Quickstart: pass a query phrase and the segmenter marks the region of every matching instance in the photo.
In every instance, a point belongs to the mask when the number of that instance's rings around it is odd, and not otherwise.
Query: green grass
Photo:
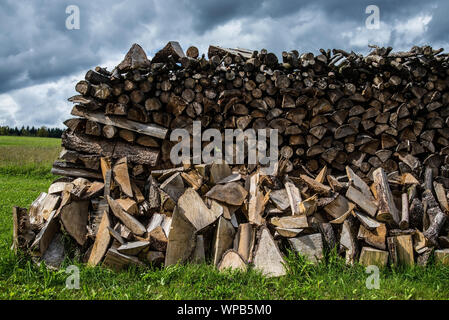
[[[0,137],[0,148],[6,145],[12,149],[17,148],[23,156],[28,157],[28,153],[21,150],[31,146],[35,147],[35,158],[43,160],[33,168],[21,169],[21,163],[29,163],[27,159],[18,157],[16,168],[0,152],[0,299],[449,299],[449,268],[432,264],[426,268],[421,267],[388,269],[380,270],[380,289],[367,289],[365,284],[368,276],[364,268],[358,265],[352,267],[346,266],[342,259],[333,254],[328,254],[325,262],[315,266],[292,254],[287,257],[288,275],[277,279],[267,279],[253,269],[246,273],[236,272],[219,273],[211,265],[197,265],[175,266],[164,269],[132,269],[117,273],[101,267],[89,268],[76,261],[65,260],[63,267],[58,271],[47,270],[43,265],[39,267],[22,255],[14,255],[10,250],[12,234],[11,206],[16,205],[28,207],[41,191],[46,191],[54,177],[48,174],[52,164],[59,150],[59,140],[30,138]],[[80,269],[80,290],[65,289],[66,278],[70,275],[65,272],[65,267],[75,263]],[[54,153],[54,157],[50,159],[40,153]],[[4,170],[5,166],[14,168],[10,171]]]
[[[37,175],[39,176],[49,174],[49,169],[55,158],[56,160],[61,149],[61,140],[54,138],[21,137],[7,136],[0,136],[0,174],[5,175]]]

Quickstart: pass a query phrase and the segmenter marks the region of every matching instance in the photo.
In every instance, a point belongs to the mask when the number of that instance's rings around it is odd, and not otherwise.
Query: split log
[[[260,270],[265,276],[270,277],[277,277],[287,274],[283,263],[284,261],[281,253],[279,249],[271,235],[269,231],[266,227],[262,227],[259,233],[258,239],[258,243],[256,247],[253,255],[254,259],[253,260],[254,266],[256,270]]]
[[[89,201],[73,201],[63,206],[60,210],[59,213],[60,218],[65,230],[79,243],[77,244],[83,245],[87,239],[86,237],[87,233],[88,211]]]
[[[144,123],[145,124],[115,116],[108,116],[100,112],[95,112],[83,110],[79,108],[74,108],[71,113],[72,115],[82,117],[87,119],[93,121],[106,125],[114,126],[150,136],[162,139],[165,139],[168,131],[167,129],[155,124]]]
[[[64,131],[62,138],[62,145],[68,149],[76,150],[80,152],[94,154],[104,157],[110,157],[114,159],[122,158],[126,156],[128,161],[133,163],[144,164],[152,166],[155,166],[158,160],[159,154],[159,150],[137,146],[131,146],[127,143],[119,142],[113,143],[108,141],[102,140],[77,133]],[[83,170],[75,175],[78,176],[98,179],[98,175],[91,174],[90,171]],[[52,168],[52,173],[57,174],[65,173],[67,171],[60,167]]]
[[[219,263],[225,251],[231,248],[234,238],[235,234],[235,230],[231,223],[224,218],[220,216],[218,224],[215,235],[213,250],[213,262],[216,267]]]
[[[222,259],[219,263],[217,267],[219,271],[223,271],[227,269],[238,270],[240,270],[244,272],[247,270],[247,265],[242,257],[235,251],[231,249],[225,252]]]
[[[322,237],[320,233],[316,233],[314,234],[301,236],[296,238],[289,238],[288,240],[293,249],[297,252],[304,256],[308,260],[312,262],[317,263],[323,258],[323,242]]]
[[[215,212],[211,210],[206,206],[201,198],[196,191],[189,187],[184,193],[178,200],[178,211],[194,226],[197,231],[201,231],[202,230],[214,222],[218,217]]]
[[[377,220],[384,221],[390,223],[394,223],[398,225],[400,221],[399,212],[395,205],[391,191],[386,174],[383,168],[377,168],[373,173],[373,178],[379,203],[379,210],[377,214]]]
[[[363,247],[360,256],[359,262],[360,264],[365,266],[376,265],[380,267],[386,267],[388,262],[388,257],[389,255],[387,251],[380,250],[368,247]]]
[[[192,253],[195,247],[196,237],[196,232],[197,228],[191,223],[181,210],[174,209],[171,226],[171,230],[168,237],[168,241],[165,259],[165,266],[169,266],[178,263],[182,263],[186,262]]]
[[[110,235],[108,227],[110,228],[110,220],[107,212],[104,212],[102,217],[91,253],[88,260],[88,265],[95,266],[99,264],[108,249],[110,241]]]
[[[107,196],[107,200],[110,207],[114,215],[115,216],[127,227],[136,235],[140,236],[144,234],[146,231],[145,227],[135,218],[129,214],[125,212],[117,202],[109,196]]]

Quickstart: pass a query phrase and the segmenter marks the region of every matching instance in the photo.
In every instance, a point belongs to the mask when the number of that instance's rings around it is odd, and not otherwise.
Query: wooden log
[[[110,139],[114,138],[117,134],[118,130],[117,128],[111,125],[104,125],[102,129],[103,136],[109,139]]]
[[[300,214],[300,210],[299,206],[302,200],[301,197],[299,190],[290,179],[286,178],[284,181],[284,184],[287,195],[291,210],[293,216],[294,215],[298,215]]]
[[[449,266],[449,249],[442,249],[438,250],[435,250],[434,254],[436,262],[447,266],[448,264]]]
[[[120,129],[119,132],[119,137],[123,139],[124,140],[129,143],[133,143],[135,141],[136,137],[135,133],[132,131],[124,129]]]
[[[386,174],[383,168],[377,168],[373,173],[373,177],[374,183],[376,190],[379,203],[379,210],[377,214],[377,218],[378,220],[396,224],[397,226],[400,221],[399,212],[393,200],[393,198]]]
[[[73,108],[71,113],[72,115],[82,117],[92,121],[98,122],[105,125],[112,125],[120,128],[125,129],[150,136],[157,137],[155,138],[165,139],[168,131],[167,129],[155,124],[146,123],[144,124],[131,120],[126,119],[121,117],[113,116],[108,116],[103,113],[99,112],[83,110],[79,108]]]
[[[153,58],[151,63],[168,62],[171,57],[173,61],[178,62],[182,57],[186,57],[179,43],[175,41],[169,41],[164,48],[157,52]]]
[[[219,184],[215,185],[210,191],[206,193],[206,197],[213,199],[232,205],[238,206],[242,205],[248,194],[248,193],[239,183],[235,182],[231,182],[223,185]]]
[[[137,44],[133,44],[132,46],[126,55],[124,59],[117,67],[117,69],[121,72],[126,72],[130,70],[134,70],[147,67],[151,64],[147,57],[142,47]]]
[[[110,157],[116,159],[127,157],[128,161],[139,164],[145,164],[151,166],[155,166],[158,160],[160,151],[152,148],[146,148],[134,145],[132,146],[126,143],[120,142],[112,142],[91,137],[77,133],[64,131],[62,138],[62,143],[64,147],[81,152],[91,154],[95,154],[102,157]],[[52,168],[52,173],[56,174],[63,173],[70,170],[64,170],[60,167],[56,167],[54,171]],[[97,179],[98,175],[91,174],[87,175],[87,171],[75,176],[91,177]]]
[[[363,210],[367,213],[372,217],[375,217],[377,212],[377,207],[375,203],[374,203],[361,192],[354,188],[355,187],[350,186],[347,190],[345,196],[350,200],[356,204]]]
[[[79,243],[77,244],[83,245],[87,239],[86,237],[87,233],[88,211],[89,201],[72,201],[61,208],[59,212],[59,216],[63,225],[65,230]]]
[[[131,256],[135,256],[137,255],[143,250],[148,247],[149,247],[150,243],[149,241],[132,241],[134,242],[129,242],[121,245],[121,246],[116,249],[119,253]]]
[[[323,243],[322,236],[319,232],[314,234],[301,236],[296,238],[289,238],[288,240],[290,244],[294,250],[302,255],[308,260],[314,263],[318,263],[323,257]]]
[[[120,199],[116,199],[115,201],[120,205],[123,210],[132,215],[137,215],[138,213],[138,207],[136,201],[130,198],[122,198]]]
[[[180,198],[179,198],[177,207],[179,212],[194,226],[197,231],[201,231],[202,230],[214,222],[218,218],[217,213],[211,210],[206,206],[201,198],[197,192],[191,188],[188,188]]]
[[[381,250],[386,250],[386,241],[387,229],[385,225],[386,224],[380,224],[380,226],[374,229],[370,230],[366,228],[361,223],[357,237],[360,240],[362,240],[368,244]]]
[[[433,195],[431,191],[428,189],[423,192],[423,201],[427,207],[427,211],[426,212],[429,218],[430,222],[428,227],[423,233],[428,240],[435,245],[437,244],[437,239],[441,230],[447,219],[446,213],[443,213]]]
[[[196,232],[197,228],[189,221],[182,211],[176,209],[173,213],[172,221],[171,226],[171,230],[168,236],[168,241],[166,254],[165,259],[165,266],[169,266],[178,263],[182,263],[186,262],[192,253],[195,247],[196,237]]]
[[[270,223],[275,226],[282,228],[293,229],[302,229],[307,228],[309,227],[308,223],[307,216],[303,215],[295,215],[295,216],[273,217],[271,218]]]
[[[222,259],[224,252],[232,247],[233,242],[235,234],[235,230],[233,226],[229,221],[222,217],[220,217],[218,223],[214,239],[214,243],[212,252],[213,260],[214,265],[217,266]]]
[[[60,230],[60,225],[57,219],[56,214],[57,211],[53,211],[44,225],[34,239],[34,240],[30,247],[32,249],[37,247],[39,251],[40,256],[43,256],[47,250],[57,232]]]
[[[132,256],[130,256],[121,253],[116,250],[118,249],[110,248],[107,252],[102,265],[112,269],[116,271],[119,271],[130,265],[143,266],[145,265],[137,258]]]
[[[360,255],[359,262],[362,265],[366,266],[375,265],[379,267],[386,267],[388,262],[389,253],[386,251],[372,248],[368,247],[363,247]]]
[[[208,51],[208,58],[211,59],[211,57],[216,55],[222,58],[227,55],[243,57],[241,58],[245,59],[250,59],[252,56],[253,51],[245,49],[240,49],[242,48],[235,49],[225,48],[217,46],[214,46],[210,45]]]
[[[239,270],[245,272],[247,269],[247,265],[244,260],[239,253],[231,249],[226,251],[223,255],[223,257],[219,263],[217,267],[220,272],[224,271],[228,269],[235,270]]]
[[[168,239],[162,227],[162,225],[156,227],[149,232],[149,236],[151,240],[151,249],[153,249],[157,251],[165,252],[167,248],[168,240]]]
[[[12,248],[16,254],[19,248],[25,248],[29,246],[34,239],[36,234],[31,230],[31,226],[27,210],[28,209],[15,206],[13,208],[13,243]]]
[[[129,214],[124,211],[116,201],[109,196],[107,196],[107,200],[110,207],[114,215],[115,216],[128,228],[136,235],[139,236],[143,235],[146,231],[145,227],[135,218]]]
[[[260,270],[265,276],[270,277],[277,277],[287,274],[283,262],[284,262],[283,257],[277,245],[271,235],[269,231],[266,227],[262,227],[259,233],[257,246],[256,247],[253,256],[254,257],[253,261],[255,269]]]
[[[254,245],[254,241],[255,231],[250,223],[243,223],[239,225],[238,234],[237,233],[238,239],[238,243],[237,250],[239,254],[245,262],[248,262],[251,258],[251,253]]]
[[[264,219],[262,218],[262,214],[264,210],[265,203],[263,194],[259,187],[259,180],[260,176],[258,171],[249,177],[249,188],[248,211],[248,219],[250,223],[258,225],[262,225],[264,223]],[[246,197],[246,192],[245,195]]]
[[[116,183],[120,186],[121,191],[129,197],[133,198],[133,193],[129,176],[128,169],[127,158],[123,157],[116,162],[113,168],[114,179]]]
[[[412,239],[411,235],[403,235],[399,236],[396,236],[395,239],[398,257],[398,263],[401,264],[410,265],[414,265],[414,257],[413,250]]]
[[[403,193],[401,197],[402,199],[402,211],[401,220],[399,224],[399,227],[403,230],[408,229],[409,227],[409,207],[408,202],[409,204],[407,193]]]
[[[109,246],[110,240],[110,234],[108,228],[110,228],[110,221],[108,213],[104,212],[102,216],[101,222],[99,226],[98,231],[96,235],[94,244],[89,257],[87,264],[91,266],[95,266],[98,265],[106,253]]]

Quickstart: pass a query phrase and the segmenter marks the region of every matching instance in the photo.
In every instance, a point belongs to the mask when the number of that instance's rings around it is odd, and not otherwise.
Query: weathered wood
[[[371,217],[375,217],[377,212],[377,207],[375,203],[374,203],[361,192],[353,187],[351,185],[347,190],[346,195],[345,193],[346,198],[347,198],[353,202],[364,211],[370,215]]]
[[[123,193],[130,197],[133,197],[133,194],[130,180],[128,170],[127,158],[123,157],[117,161],[113,167],[114,180],[115,180],[120,187]]]
[[[266,227],[262,227],[260,231],[259,230],[258,242],[253,255],[253,261],[255,269],[260,270],[265,276],[270,277],[278,277],[286,274],[283,257],[277,245],[271,235],[269,231]]]
[[[84,200],[85,201],[73,201],[65,205],[61,208],[59,212],[59,216],[63,225],[65,230],[79,243],[77,244],[83,245],[87,239],[86,237],[87,233],[88,211],[89,202]]]
[[[299,190],[290,179],[286,178],[284,182],[284,184],[290,206],[292,214],[293,215],[298,215],[300,214],[300,210],[299,205],[302,200],[301,197]]]
[[[426,213],[429,218],[430,222],[428,227],[423,233],[426,238],[434,244],[437,244],[437,239],[441,230],[447,219],[446,213],[443,213],[433,195],[430,189],[428,189],[423,192],[423,201],[427,207]]]
[[[434,251],[435,261],[444,265],[449,265],[449,249],[443,249],[441,250],[436,250]]]
[[[150,61],[148,60],[146,55],[144,51],[141,46],[135,43],[132,46],[126,55],[124,59],[116,68],[122,72],[128,72],[126,71],[132,70],[149,67],[148,66],[150,65]]]
[[[383,221],[391,223],[399,224],[400,220],[399,212],[395,205],[391,191],[386,174],[383,168],[377,168],[373,173],[373,177],[374,183],[377,193],[379,204],[379,210],[377,214],[377,219]]]
[[[129,214],[125,212],[117,202],[109,196],[107,196],[107,200],[110,207],[114,215],[115,216],[128,228],[136,235],[140,236],[144,234],[146,231],[145,227],[135,218]]]
[[[368,244],[381,250],[386,250],[386,241],[387,229],[384,223],[374,229],[370,230],[366,228],[365,228],[363,224],[361,224],[359,230],[357,238],[360,240],[362,240]]]
[[[138,207],[136,201],[130,198],[122,198],[120,199],[116,199],[115,202],[119,204],[122,209],[131,215],[137,215],[138,213]]]
[[[156,124],[146,123],[144,124],[139,122],[116,116],[110,115],[105,115],[104,113],[84,110],[82,110],[79,108],[74,108],[71,113],[72,115],[82,117],[87,119],[93,121],[106,125],[113,126],[132,131],[142,134],[162,139],[165,139],[168,131],[167,129],[163,127]]]
[[[229,269],[236,270],[240,270],[244,272],[247,270],[247,265],[241,255],[237,252],[231,249],[229,250],[228,250],[224,253],[222,258],[217,267],[219,271],[223,271]]]
[[[400,235],[402,236],[388,237],[388,246],[392,260],[393,264],[414,265],[414,257],[413,250],[412,235]]]
[[[172,220],[169,236],[168,234],[168,241],[165,259],[165,266],[169,266],[178,263],[182,263],[186,262],[192,253],[195,247],[196,237],[196,232],[197,228],[191,223],[181,210],[174,209]]]
[[[218,217],[215,212],[211,210],[206,206],[201,198],[196,191],[189,187],[184,193],[178,200],[178,211],[189,220],[198,232],[208,226],[215,221]]]
[[[270,221],[271,224],[278,227],[292,229],[300,229],[307,228],[309,227],[307,217],[304,215],[298,215],[296,216],[272,217]]]
[[[110,225],[111,225],[108,213],[104,212],[102,216],[101,222],[98,229],[93,247],[88,260],[87,264],[91,266],[95,266],[99,264],[106,252],[109,246],[110,240],[111,239],[109,231]]]
[[[368,247],[363,247],[361,251],[359,262],[362,265],[366,266],[375,265],[380,267],[384,267],[387,266],[389,254],[387,251],[372,248]]]
[[[58,270],[62,264],[65,258],[66,254],[62,237],[62,233],[57,233],[53,238],[47,249],[42,257],[42,261],[45,262],[46,267],[54,270]]]
[[[311,178],[307,176],[302,174],[300,177],[313,191],[321,195],[322,195],[326,196],[330,194],[331,190],[331,188],[318,182]]]
[[[355,223],[352,219],[347,219],[343,222],[340,237],[340,246],[344,249],[346,262],[348,264],[353,264],[358,253],[357,235],[357,231]]]
[[[407,193],[403,193],[401,197],[402,201],[402,212],[401,219],[399,225],[399,227],[403,230],[408,229],[409,227],[409,206],[408,197]]]
[[[232,247],[233,242],[235,234],[235,229],[229,221],[222,217],[220,217],[218,221],[218,225],[216,230],[213,249],[213,262],[216,267],[221,260],[224,252]]]
[[[33,243],[31,244],[30,248],[34,248],[38,247],[39,252],[41,256],[45,253],[51,242],[56,234],[60,229],[60,225],[56,217],[56,211],[54,211],[50,214],[49,218],[34,239]]]
[[[237,236],[238,236],[238,243],[237,250],[239,254],[245,262],[248,262],[251,258],[251,254],[254,244],[255,230],[250,223],[243,223],[239,225]]]
[[[142,266],[144,265],[138,258],[131,256],[126,255],[121,253],[116,250],[118,249],[110,248],[107,252],[102,265],[103,265],[116,271],[119,271],[126,267],[130,265]]]
[[[319,232],[314,234],[301,236],[296,238],[289,238],[288,240],[290,244],[294,250],[302,255],[308,260],[312,262],[317,263],[323,258],[323,243],[322,236]]]
[[[130,242],[123,244],[119,247],[117,249],[118,252],[124,254],[131,256],[135,256],[139,254],[142,250],[146,248],[150,245],[150,241],[133,241],[135,242]]]
[[[157,52],[153,58],[151,63],[164,62],[168,62],[170,57],[171,58],[176,62],[178,62],[182,57],[186,57],[179,43],[175,41],[169,41],[164,48]]]
[[[160,251],[165,252],[167,247],[168,239],[162,227],[162,225],[160,225],[148,232],[148,234],[151,240],[151,248],[157,251]]]
[[[110,157],[116,159],[127,157],[127,160],[133,163],[146,164],[146,165],[155,166],[158,160],[159,154],[159,150],[134,145],[132,146],[123,142],[112,142],[107,140],[103,140],[78,133],[65,131],[62,136],[62,143],[64,147],[86,153],[96,154],[102,157]],[[89,171],[85,170],[77,170],[81,172],[76,174],[76,176],[98,179],[98,173],[93,174]],[[70,174],[70,170],[64,170],[64,168],[54,167],[51,173],[58,174],[64,173],[68,171]]]
[[[262,218],[262,214],[264,210],[265,205],[263,193],[261,191],[259,187],[260,174],[257,172],[250,176],[249,181],[249,188],[248,211],[248,219],[250,223],[258,225],[262,225],[264,223],[264,219]]]

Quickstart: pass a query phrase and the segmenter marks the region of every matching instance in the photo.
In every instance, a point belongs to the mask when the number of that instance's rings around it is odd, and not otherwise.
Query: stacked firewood
[[[88,71],[75,88],[79,95],[69,98],[75,105],[62,138],[63,149],[51,172],[66,177],[56,180],[47,193],[42,193],[29,209],[14,207],[14,247],[27,249],[50,265],[63,257],[62,234],[69,234],[90,265],[104,264],[119,269],[126,265],[147,263],[171,265],[180,261],[211,261],[220,268],[233,267],[244,268],[251,262],[268,275],[283,275],[282,256],[287,248],[292,248],[313,261],[323,259],[323,250],[335,248],[351,263],[358,261],[363,264],[412,263],[426,264],[434,249],[438,260],[446,257],[449,243],[446,215],[449,211],[446,190],[449,186],[449,82],[448,55],[428,47],[415,47],[409,52],[392,52],[391,48],[374,47],[370,55],[364,56],[339,50],[320,50],[322,54],[283,52],[281,61],[272,53],[209,46],[208,59],[192,46],[185,53],[177,42],[170,42],[150,60],[139,45],[134,44],[120,64],[111,72],[101,67]],[[277,129],[279,145],[279,164],[273,174],[267,175],[256,165],[230,165],[223,163],[175,166],[170,160],[170,152],[175,142],[169,139],[171,130],[183,128],[192,134],[193,121],[200,121],[202,129]]]

